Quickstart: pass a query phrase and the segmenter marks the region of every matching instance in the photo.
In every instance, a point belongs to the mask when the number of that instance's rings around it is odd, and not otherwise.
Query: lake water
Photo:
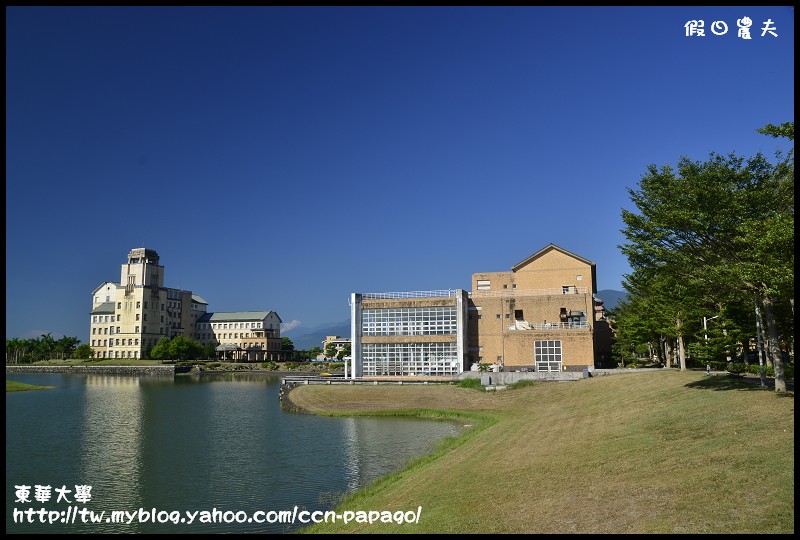
[[[275,521],[277,511],[323,511],[331,509],[342,495],[400,468],[411,458],[435,449],[435,440],[460,433],[461,427],[455,423],[401,418],[331,418],[285,412],[279,407],[279,378],[262,374],[232,373],[174,377],[58,374],[7,374],[7,379],[33,384],[54,385],[56,389],[6,394],[6,532],[105,533],[157,532],[184,533],[254,532],[281,533],[298,529],[301,524],[265,523],[198,523],[204,512],[218,520],[251,517]],[[81,524],[80,514],[72,524],[70,507],[106,513],[100,523]],[[111,511],[125,511],[138,516],[129,523],[106,523]],[[153,508],[157,521],[197,512],[194,523],[153,523]],[[14,510],[45,509],[44,513],[24,514],[25,523],[14,523]],[[30,486],[29,502],[16,502],[20,494],[15,486]],[[74,499],[84,489],[75,486],[91,486],[90,499],[83,504]],[[37,501],[36,485],[51,487],[40,491]]]

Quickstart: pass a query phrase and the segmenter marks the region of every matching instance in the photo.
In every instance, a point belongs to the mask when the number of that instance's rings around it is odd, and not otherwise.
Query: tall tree
[[[623,231],[629,243],[620,247],[634,270],[656,278],[676,279],[697,291],[714,291],[723,296],[756,294],[763,306],[771,349],[777,358],[775,391],[785,392],[775,318],[770,316],[775,298],[793,298],[793,181],[793,151],[790,156],[773,166],[760,154],[748,159],[731,154],[727,156],[712,153],[706,162],[693,161],[686,157],[681,158],[675,171],[671,166],[658,167],[650,165],[640,181],[638,190],[628,190],[638,212],[623,210],[622,217],[626,227]],[[794,130],[792,124],[779,133]]]

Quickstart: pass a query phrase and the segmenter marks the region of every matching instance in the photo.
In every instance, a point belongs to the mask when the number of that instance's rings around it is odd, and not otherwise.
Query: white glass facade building
[[[398,293],[353,294],[351,300],[351,323],[353,377],[375,377],[454,376],[462,372],[465,360],[466,338],[465,317],[468,298],[465,290]]]

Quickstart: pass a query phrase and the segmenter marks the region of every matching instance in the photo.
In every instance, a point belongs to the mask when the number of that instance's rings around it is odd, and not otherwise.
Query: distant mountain
[[[604,306],[606,310],[609,310],[615,308],[619,302],[627,297],[627,293],[623,291],[611,290],[601,290],[596,293],[596,297],[604,301]]]
[[[327,323],[310,329],[301,327],[281,333],[292,341],[296,350],[308,350],[315,346],[322,347],[322,344],[326,337],[335,335],[345,338],[350,338],[351,329],[349,320],[336,323]]]

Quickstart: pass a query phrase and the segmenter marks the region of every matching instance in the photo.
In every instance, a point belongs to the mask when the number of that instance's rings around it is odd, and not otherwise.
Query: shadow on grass
[[[756,391],[775,391],[774,378],[767,378],[766,383],[766,387],[762,387],[759,378],[745,377],[727,374],[729,375],[709,376],[697,381],[685,385],[690,388],[695,388],[715,390],[733,390]],[[787,392],[781,395],[793,397],[793,383],[787,383]]]

